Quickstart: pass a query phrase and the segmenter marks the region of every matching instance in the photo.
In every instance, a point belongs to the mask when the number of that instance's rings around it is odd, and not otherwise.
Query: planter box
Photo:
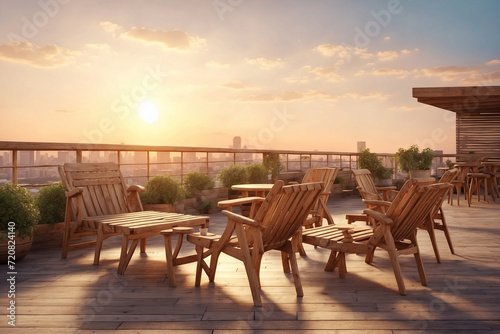
[[[171,213],[175,213],[176,211],[175,206],[170,204],[143,204],[143,207],[145,211],[155,211]]]
[[[194,194],[196,200],[198,204],[204,201],[210,201],[212,204],[212,210],[215,211],[221,211],[221,209],[217,205],[219,201],[226,200],[229,198],[228,193],[228,188],[212,188],[214,189],[197,191]]]
[[[64,223],[61,222],[54,225],[46,224],[39,224],[36,228],[34,234],[32,248],[33,250],[51,248],[61,247],[62,243],[64,227]]]

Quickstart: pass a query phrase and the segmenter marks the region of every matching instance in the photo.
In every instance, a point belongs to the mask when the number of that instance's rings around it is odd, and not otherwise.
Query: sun
[[[141,118],[146,122],[150,124],[154,123],[158,120],[159,114],[157,107],[150,101],[143,101],[138,107],[138,112]]]

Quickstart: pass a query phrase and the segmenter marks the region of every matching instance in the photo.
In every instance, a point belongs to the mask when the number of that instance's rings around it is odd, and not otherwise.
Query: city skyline
[[[213,147],[228,147],[236,135],[242,148],[356,152],[356,142],[363,141],[372,152],[390,153],[414,144],[450,153],[455,153],[455,113],[418,103],[412,96],[412,87],[490,85],[500,84],[500,21],[500,2],[492,0],[477,3],[463,0],[413,1],[409,0],[361,1],[236,1],[218,0],[206,2],[192,1],[97,1],[41,0],[32,2],[0,1],[0,80],[3,90],[0,100],[0,141],[57,142]]]

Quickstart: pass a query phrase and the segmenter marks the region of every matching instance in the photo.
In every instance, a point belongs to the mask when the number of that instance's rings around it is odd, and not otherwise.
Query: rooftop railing
[[[335,167],[347,172],[358,167],[358,153],[354,152],[274,150],[195,147],[96,144],[26,142],[18,142],[0,141],[0,183],[10,183],[33,187],[38,187],[59,181],[57,166],[65,163],[76,162],[102,162],[109,161],[117,163],[120,167],[126,181],[130,184],[145,184],[150,177],[161,174],[168,174],[182,181],[183,176],[192,171],[202,172],[214,178],[226,166],[236,164],[245,165],[262,162],[265,155],[272,153],[279,153],[283,173],[299,171],[304,172],[310,168],[327,167]],[[457,156],[452,154],[435,154],[432,173],[439,176],[441,167],[445,166],[445,160],[457,161]],[[397,163],[393,154],[383,153],[377,153],[385,166],[394,169],[393,179],[399,178],[401,174],[397,169]]]

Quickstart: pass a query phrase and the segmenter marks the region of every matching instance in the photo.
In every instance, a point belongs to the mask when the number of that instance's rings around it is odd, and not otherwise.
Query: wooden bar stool
[[[470,180],[468,199],[468,204],[470,207],[473,193],[477,192],[478,201],[480,201],[481,185],[484,185],[484,200],[489,204],[488,193],[488,187],[491,187],[491,182],[488,182],[490,175],[485,173],[469,173],[468,176]],[[492,198],[495,200],[493,191],[491,191]]]

